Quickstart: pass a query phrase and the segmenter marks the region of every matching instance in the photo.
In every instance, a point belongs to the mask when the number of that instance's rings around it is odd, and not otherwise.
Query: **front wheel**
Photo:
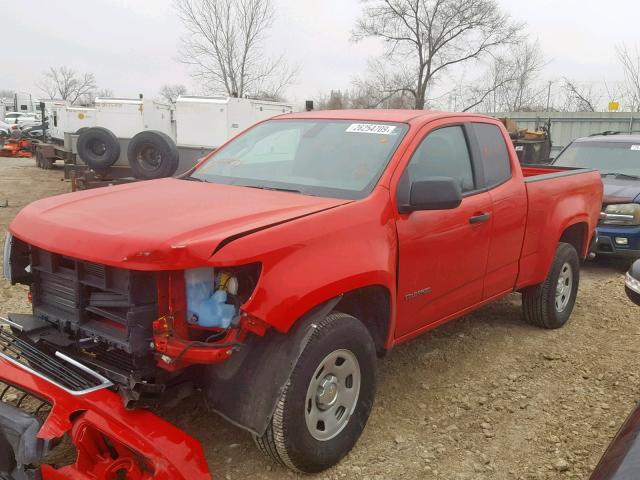
[[[366,327],[354,317],[338,312],[330,314],[317,324],[296,365],[282,393],[273,416],[265,434],[254,439],[260,450],[266,455],[282,465],[299,472],[312,473],[324,470],[338,463],[354,446],[365,426],[371,410],[375,394],[376,378],[376,352],[373,340]]]
[[[523,310],[525,321],[530,324],[549,329],[561,328],[569,319],[575,304],[579,283],[579,270],[580,266],[577,252],[572,245],[560,242],[558,245],[552,266],[547,277],[543,283],[523,290],[522,294]]]

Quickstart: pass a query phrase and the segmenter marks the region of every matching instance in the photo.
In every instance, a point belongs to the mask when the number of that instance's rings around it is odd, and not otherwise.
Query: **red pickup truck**
[[[102,478],[94,472],[125,472],[128,478],[209,478],[205,460],[197,442],[148,411],[156,405],[179,401],[196,389],[205,390],[210,405],[225,418],[250,432],[261,450],[277,462],[300,472],[318,472],[336,463],[354,446],[368,419],[376,391],[376,358],[396,345],[515,291],[522,293],[524,321],[545,328],[559,328],[570,318],[578,287],[580,262],[587,254],[600,214],[602,187],[599,172],[581,169],[520,166],[505,128],[494,118],[469,114],[373,110],[288,114],[257,124],[217,150],[186,175],[46,198],[24,208],[10,225],[4,252],[4,273],[12,283],[28,284],[33,312],[7,315],[10,329],[0,329],[0,380],[43,401],[51,409],[45,421],[1,401],[0,421],[14,455],[4,468],[27,469],[36,464],[69,431],[78,451],[75,464],[56,469],[43,465],[44,478]]]

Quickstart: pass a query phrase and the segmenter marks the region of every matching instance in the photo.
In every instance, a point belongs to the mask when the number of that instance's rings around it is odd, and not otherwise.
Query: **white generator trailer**
[[[255,123],[285,113],[290,113],[294,110],[290,104],[241,98],[189,96],[179,96],[175,104],[176,138],[178,145],[216,148],[228,140]]]
[[[78,134],[85,129],[96,125],[96,109],[87,107],[76,107],[68,106],[63,102],[57,102],[50,105],[47,110],[49,135],[54,143],[63,143],[65,138],[65,133],[74,134]]]
[[[79,109],[75,112],[72,107],[66,107],[67,116],[56,135],[64,137],[64,143],[74,161],[66,161],[65,176],[79,178],[89,173],[91,177],[111,179],[132,177],[129,181],[159,178],[184,173],[194,166],[197,161],[243,130],[258,122],[294,110],[290,104],[243,98],[180,96],[174,107],[152,100],[117,98],[96,98],[94,109]],[[78,116],[83,116],[86,123],[80,132],[76,129]],[[91,182],[80,180],[78,188],[88,188]],[[48,168],[50,163],[40,158],[38,164]]]
[[[136,178],[143,179],[157,178],[186,172],[200,159],[243,130],[260,121],[280,114],[293,112],[290,104],[241,98],[180,96],[174,106],[140,99],[96,99],[96,128],[86,130],[78,139],[77,148],[79,159],[94,170],[104,170],[112,166],[129,166]]]

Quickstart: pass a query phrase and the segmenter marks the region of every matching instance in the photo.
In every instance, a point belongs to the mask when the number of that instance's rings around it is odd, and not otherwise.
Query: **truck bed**
[[[523,175],[525,178],[525,183],[528,183],[563,176],[586,173],[595,171],[596,170],[570,167],[564,167],[548,165],[522,164],[521,167]]]
[[[575,225],[570,234],[577,236],[582,248],[578,254],[582,259],[586,256],[591,236],[598,222],[603,186],[598,170],[548,166],[523,165],[522,168],[528,200],[528,209],[524,241],[522,250],[517,288],[538,284],[546,278],[558,241],[562,241],[563,232],[570,226]],[[549,240],[550,235],[554,241]]]

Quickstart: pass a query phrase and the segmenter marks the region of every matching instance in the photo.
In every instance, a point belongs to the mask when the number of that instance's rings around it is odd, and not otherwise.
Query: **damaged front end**
[[[3,271],[10,283],[27,285],[32,314],[9,313],[0,329],[0,380],[11,394],[8,398],[33,397],[43,405],[29,410],[30,402],[3,401],[0,406],[0,452],[8,451],[6,460],[0,455],[0,479],[18,480],[35,478],[112,479],[191,479],[210,478],[199,442],[145,409],[176,405],[198,388],[209,391],[210,375],[203,375],[207,368],[227,362],[246,348],[248,340],[264,336],[269,327],[241,309],[256,287],[261,265],[253,264],[221,268],[205,267],[189,270],[135,270],[95,263],[39,248],[9,234],[6,239],[3,258]],[[73,465],[61,465],[49,460],[51,452],[65,438],[70,439],[75,449]],[[261,418],[271,414],[272,406],[266,406],[255,415]],[[227,410],[214,401],[213,408],[223,413]],[[248,422],[248,428],[254,431],[253,422]]]
[[[150,412],[141,409],[129,410],[125,408],[119,395],[112,391],[110,381],[59,352],[53,355],[46,354],[7,329],[0,328],[0,478],[13,480],[40,479],[116,480],[121,479],[211,479],[200,444],[193,438]],[[65,462],[61,465],[47,464],[58,448],[75,449],[73,463]]]

